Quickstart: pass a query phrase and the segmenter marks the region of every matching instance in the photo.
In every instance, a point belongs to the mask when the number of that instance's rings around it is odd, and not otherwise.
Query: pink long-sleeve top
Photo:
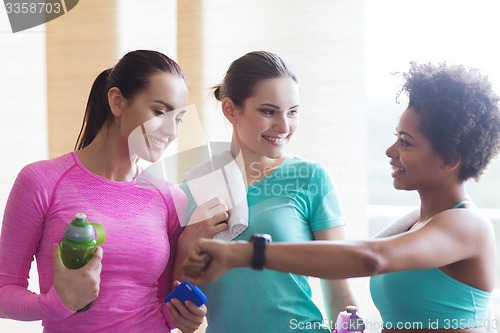
[[[170,289],[175,246],[180,230],[174,203],[185,200],[182,191],[173,185],[159,189],[158,182],[152,182],[140,176],[132,182],[115,182],[95,175],[84,167],[74,151],[50,160],[36,162],[24,167],[17,177],[6,205],[0,238],[0,317],[23,321],[42,320],[45,333],[68,332],[76,333],[81,332],[121,332],[169,332],[173,328],[168,309],[162,301]],[[61,240],[65,226],[71,221],[75,213],[86,213],[88,221],[101,223],[106,230],[107,240],[102,246],[104,251],[99,295],[87,312],[77,313],[65,308],[53,286],[54,271],[51,256],[53,245]],[[33,258],[36,258],[39,278],[40,295],[27,290],[29,272]]]

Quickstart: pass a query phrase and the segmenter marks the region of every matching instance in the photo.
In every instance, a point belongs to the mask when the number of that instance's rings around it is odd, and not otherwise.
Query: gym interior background
[[[6,11],[0,10],[0,148],[3,156],[0,178],[0,212],[2,216],[9,191],[18,172],[27,163],[60,155],[73,149],[80,127],[89,90],[94,79],[102,69],[112,66],[125,52],[136,49],[156,49],[177,60],[186,73],[189,84],[190,104],[196,105],[207,141],[229,141],[230,130],[208,88],[219,82],[231,61],[250,51],[265,50],[276,52],[292,66],[299,76],[301,95],[300,128],[290,144],[289,153],[324,163],[330,171],[341,195],[348,223],[348,238],[367,238],[417,204],[416,194],[396,191],[392,188],[388,160],[384,152],[391,143],[398,116],[405,106],[404,97],[397,105],[396,94],[402,82],[390,73],[406,70],[412,60],[423,62],[449,61],[477,67],[490,77],[496,91],[500,93],[500,50],[496,45],[500,24],[497,18],[500,6],[496,0],[314,0],[240,0],[177,0],[84,0],[64,15],[43,25],[22,32],[12,33]],[[500,242],[500,161],[497,157],[479,183],[469,183],[469,192],[479,206],[491,217]],[[353,290],[359,300],[363,317],[369,322],[368,331],[378,331],[380,319],[370,297],[367,278],[352,279]],[[40,322],[25,323],[0,318],[0,332],[41,332]],[[34,263],[29,288],[37,293],[38,283]],[[173,150],[190,146],[189,135],[183,135]],[[313,279],[315,297],[321,303],[321,294],[317,280]],[[500,300],[495,291],[494,301],[500,315]]]

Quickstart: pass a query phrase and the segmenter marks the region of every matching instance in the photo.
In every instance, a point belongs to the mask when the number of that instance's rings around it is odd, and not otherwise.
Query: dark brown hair
[[[223,82],[215,86],[213,92],[216,99],[220,101],[228,96],[237,106],[241,107],[246,99],[252,95],[255,87],[262,80],[267,79],[285,77],[289,77],[298,82],[297,77],[285,62],[276,54],[266,51],[255,51],[246,54],[232,62],[224,77]]]
[[[136,50],[125,54],[115,66],[100,73],[95,80],[92,86],[89,96],[81,129],[75,146],[75,150],[82,149],[91,143],[104,125],[109,123],[112,118],[112,114],[108,101],[107,94],[110,88],[117,87],[126,99],[131,99],[139,92],[147,88],[149,81],[149,77],[153,74],[160,72],[165,72],[175,74],[184,78],[183,71],[176,62],[160,52],[148,50]]]

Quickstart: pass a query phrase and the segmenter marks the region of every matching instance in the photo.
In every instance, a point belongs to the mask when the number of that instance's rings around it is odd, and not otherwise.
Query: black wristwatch
[[[252,234],[250,241],[253,245],[254,250],[252,260],[252,268],[256,270],[263,270],[265,262],[265,252],[267,244],[272,242],[272,237],[268,234]]]

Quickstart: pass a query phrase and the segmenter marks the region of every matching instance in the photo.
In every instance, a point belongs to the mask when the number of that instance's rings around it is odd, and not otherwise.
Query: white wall
[[[0,213],[2,217],[6,201],[11,188],[17,174],[24,165],[34,161],[47,158],[48,154],[47,137],[47,123],[46,119],[47,111],[46,88],[45,41],[45,31],[43,25],[24,32],[12,33],[7,15],[2,6],[0,10],[0,149],[2,156],[0,178]],[[28,333],[35,332],[42,332],[40,322],[19,322],[0,318],[0,331],[5,333],[18,332]],[[34,277],[30,282],[30,289],[35,292],[39,290],[37,276],[34,272],[30,276]]]

